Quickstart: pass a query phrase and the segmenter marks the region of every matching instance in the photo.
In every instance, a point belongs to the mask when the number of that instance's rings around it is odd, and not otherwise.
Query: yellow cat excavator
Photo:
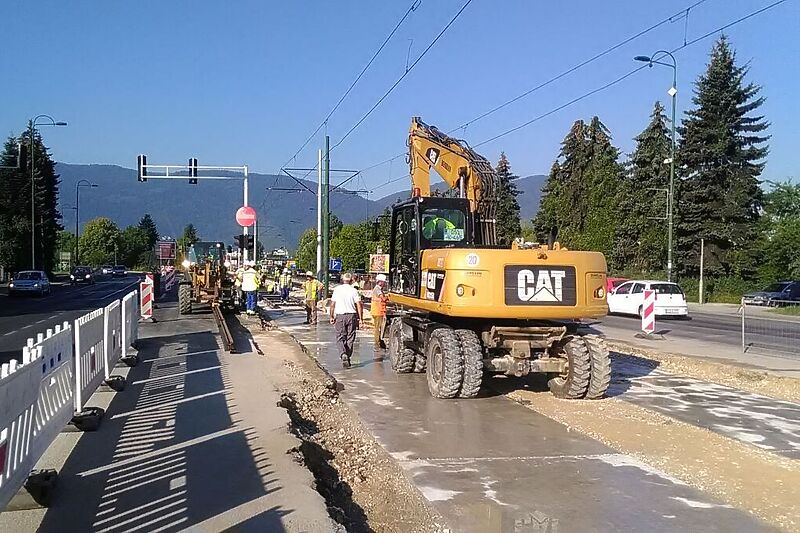
[[[393,206],[391,217],[389,298],[396,309],[386,334],[392,367],[397,373],[426,372],[430,393],[437,398],[472,398],[478,394],[485,371],[521,376],[535,371],[549,375],[548,387],[556,397],[572,399],[595,399],[603,396],[610,382],[609,351],[600,336],[578,334],[576,319],[605,316],[606,261],[602,253],[566,250],[558,244],[527,246],[515,242],[510,248],[498,246],[495,227],[497,177],[491,164],[462,141],[457,140],[415,117],[411,124],[408,142],[412,190],[411,199]],[[430,197],[430,172],[433,168],[459,197]]]

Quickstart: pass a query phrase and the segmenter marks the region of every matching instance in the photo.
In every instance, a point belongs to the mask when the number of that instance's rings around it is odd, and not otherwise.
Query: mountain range
[[[138,182],[136,170],[114,165],[86,165],[58,163],[55,170],[60,176],[60,208],[65,229],[74,232],[76,185],[83,178],[98,187],[80,187],[80,225],[95,217],[109,217],[122,228],[137,223],[146,212],[152,216],[162,236],[179,238],[188,223],[194,224],[201,238],[233,243],[233,236],[241,232],[234,218],[235,212],[243,203],[243,188],[241,179],[221,180],[200,180],[197,185],[188,184],[188,179],[165,180],[152,178],[145,182]],[[316,194],[316,181],[296,180],[284,175],[250,173],[249,178],[249,205],[255,207],[259,218],[259,239],[267,249],[284,246],[294,249],[300,235],[305,229],[316,226]],[[342,187],[331,191],[330,208],[344,223],[354,223],[375,217],[397,201],[408,198],[409,193],[404,191],[371,200]],[[520,191],[521,219],[528,220],[535,215],[546,176],[532,175],[515,180]],[[445,190],[446,185],[440,182],[433,187]]]

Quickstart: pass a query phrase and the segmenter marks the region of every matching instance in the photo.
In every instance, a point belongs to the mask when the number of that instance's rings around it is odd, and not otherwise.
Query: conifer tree
[[[699,271],[699,240],[705,239],[707,273],[711,275],[733,275],[750,276],[754,273],[753,251],[757,241],[756,226],[761,209],[762,195],[759,179],[768,150],[765,144],[769,137],[763,134],[769,125],[763,116],[752,114],[764,103],[764,97],[759,96],[760,86],[744,81],[749,67],[737,65],[736,55],[724,35],[713,46],[707,70],[695,83],[694,108],[688,111],[682,125],[678,161],[682,176],[675,211],[677,222],[678,271],[695,276]]]
[[[497,200],[496,219],[496,231],[499,245],[510,245],[514,239],[521,236],[520,213],[520,208],[517,197],[520,193],[514,181],[519,177],[512,173],[510,164],[504,152],[501,153],[496,169],[497,182],[496,189]]]

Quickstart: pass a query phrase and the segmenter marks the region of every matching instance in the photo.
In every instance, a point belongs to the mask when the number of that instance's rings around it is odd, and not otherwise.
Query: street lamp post
[[[75,261],[74,265],[77,266],[79,263],[79,193],[81,187],[86,187],[95,188],[99,185],[90,182],[86,179],[82,179],[77,182],[76,187],[76,199],[75,208],[76,216],[75,229],[76,227],[75,236],[76,240],[75,247]]]
[[[36,270],[35,223],[35,162],[34,135],[35,129],[37,125],[55,126],[66,126],[67,122],[55,121],[50,115],[40,114],[31,120],[30,137],[31,178],[31,269]],[[46,118],[51,122],[38,123],[39,118]]]
[[[667,91],[671,98],[671,146],[668,209],[667,215],[668,221],[668,254],[667,273],[668,281],[672,281],[673,265],[673,228],[674,194],[675,160],[676,142],[676,106],[677,84],[677,62],[673,54],[665,50],[660,50],[649,56],[636,56],[634,60],[648,63],[650,67],[655,64],[669,67],[673,69],[673,78],[672,87]],[[669,57],[673,63],[668,63],[659,61],[665,57]]]

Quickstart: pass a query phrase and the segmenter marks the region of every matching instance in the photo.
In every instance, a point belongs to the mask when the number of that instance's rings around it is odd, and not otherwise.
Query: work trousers
[[[337,342],[337,346],[340,354],[344,354],[349,358],[351,357],[358,327],[358,318],[356,313],[349,313],[347,314],[337,314],[334,321]]]
[[[288,301],[290,289],[289,287],[282,287],[281,290],[281,297],[283,301]]]
[[[257,291],[245,291],[246,299],[246,309],[249,311],[255,311],[257,304]]]
[[[314,324],[317,322],[317,299],[305,299],[305,306],[307,317],[307,323]]]
[[[383,348],[381,339],[383,330],[385,326],[386,318],[384,314],[379,316],[373,316],[374,328],[373,335],[374,345],[375,349],[379,349]]]

